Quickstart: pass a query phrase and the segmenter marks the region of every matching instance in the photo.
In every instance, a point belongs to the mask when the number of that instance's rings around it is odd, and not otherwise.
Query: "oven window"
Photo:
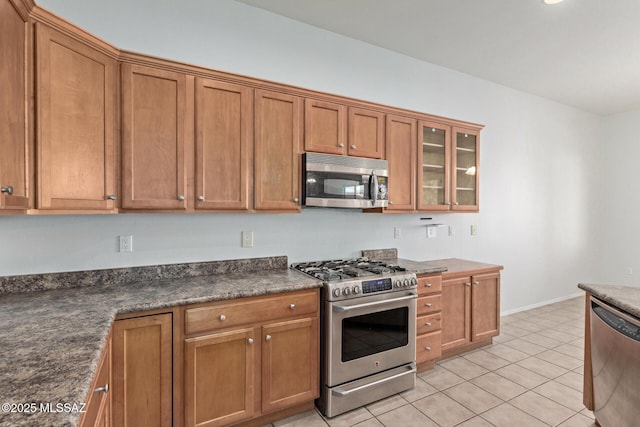
[[[342,324],[342,350],[341,361],[345,362],[407,345],[409,336],[409,310],[407,306],[395,309],[389,310],[343,319]]]

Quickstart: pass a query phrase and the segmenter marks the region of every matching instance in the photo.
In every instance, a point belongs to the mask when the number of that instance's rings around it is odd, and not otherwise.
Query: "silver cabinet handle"
[[[0,188],[0,192],[5,193],[9,195],[12,195],[14,191],[14,189],[12,186],[8,186],[6,187],[2,187]]]
[[[467,286],[471,286],[471,284],[472,283],[468,282],[464,284]]]
[[[425,286],[430,288],[431,286],[432,288],[432,284],[430,283],[426,283]]]
[[[432,324],[431,322],[426,322],[425,325],[430,327]]]
[[[180,201],[184,201],[185,199],[184,195],[178,195],[177,199]]]
[[[201,195],[197,197],[198,201],[203,201],[205,200],[204,196]]]
[[[473,285],[478,285],[481,283],[479,281],[475,281],[474,280]]]
[[[292,304],[289,305],[289,308],[292,310],[294,310],[296,306],[296,305],[292,303]]]
[[[433,349],[429,346],[426,346],[425,349],[426,351],[430,351]]]
[[[252,338],[249,338],[247,341],[248,344],[251,345],[255,342],[254,341]]]
[[[350,148],[352,149],[356,149],[356,145],[351,145]]]
[[[459,204],[459,202],[455,202],[454,205],[458,206]]]
[[[107,198],[109,200],[115,200],[117,199],[116,195],[112,194],[110,195],[108,195]]]
[[[219,316],[219,320],[222,321],[226,320],[226,316],[223,314],[222,314]]]
[[[298,199],[297,197],[292,200],[296,203],[300,202],[299,201],[299,197]]]
[[[340,148],[344,147],[344,144],[343,143],[338,143],[338,147],[342,147]]]
[[[109,388],[108,384],[105,384],[104,386],[94,389],[94,393],[102,392],[107,393],[108,393]]]
[[[425,303],[425,306],[428,307],[432,307],[432,304],[430,303]]]
[[[393,203],[390,199],[388,202],[389,205],[393,205]]]
[[[266,341],[270,341],[272,337],[270,335],[266,335],[265,338]]]

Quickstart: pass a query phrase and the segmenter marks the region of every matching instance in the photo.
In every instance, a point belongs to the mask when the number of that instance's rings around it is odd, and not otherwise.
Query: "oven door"
[[[326,385],[332,387],[352,380],[407,364],[415,361],[416,291],[394,292],[358,298],[345,301],[326,303],[326,329],[329,333],[325,359]]]

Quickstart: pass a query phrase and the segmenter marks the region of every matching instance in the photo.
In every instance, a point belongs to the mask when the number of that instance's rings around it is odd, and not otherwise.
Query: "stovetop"
[[[371,260],[367,258],[358,258],[354,259],[342,259],[291,264],[291,268],[322,280],[325,286],[324,299],[328,301],[335,301],[401,291],[409,291],[416,288],[417,282],[415,273],[406,271],[407,269],[398,265],[382,261]]]
[[[371,260],[367,258],[358,258],[354,259],[342,259],[300,263],[292,264],[292,268],[322,280],[328,282],[357,278],[369,278],[369,276],[391,275],[400,272],[407,272],[406,268],[393,264],[382,261]]]

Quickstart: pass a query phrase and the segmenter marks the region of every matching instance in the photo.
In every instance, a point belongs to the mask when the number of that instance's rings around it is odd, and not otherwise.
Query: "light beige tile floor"
[[[434,369],[418,375],[415,388],[330,419],[325,418],[314,410],[275,422],[272,426],[301,427],[327,426],[388,427],[420,426],[429,427],[526,427],[530,426],[595,427],[594,416],[582,404],[582,374],[584,335],[584,297],[580,297],[501,317],[501,335],[495,338],[492,345],[439,362]]]

